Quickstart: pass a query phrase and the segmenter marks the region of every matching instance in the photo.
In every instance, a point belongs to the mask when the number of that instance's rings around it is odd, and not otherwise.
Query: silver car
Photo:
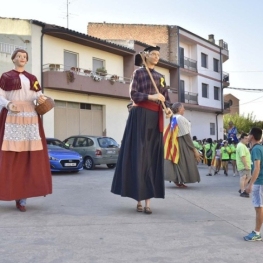
[[[63,141],[70,149],[75,151],[82,155],[83,159],[83,167],[88,170],[92,170],[97,165],[106,164],[108,168],[115,168],[117,161],[119,153],[119,146],[117,142],[113,139],[109,137],[81,135],[73,136],[68,138]]]

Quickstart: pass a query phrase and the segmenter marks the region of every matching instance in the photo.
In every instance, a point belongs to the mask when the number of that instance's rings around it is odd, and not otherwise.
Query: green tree
[[[239,134],[242,132],[249,132],[249,130],[253,127],[258,127],[262,129],[263,127],[263,122],[261,121],[257,121],[255,120],[255,116],[252,111],[252,113],[249,113],[245,116],[244,114],[240,115],[236,114],[233,115],[229,114],[224,115],[223,119],[224,127],[227,131],[229,127],[228,123],[231,121],[232,121],[234,125],[237,129]]]

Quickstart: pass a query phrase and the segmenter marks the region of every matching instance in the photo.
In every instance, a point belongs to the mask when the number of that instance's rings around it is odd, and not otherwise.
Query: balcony
[[[189,58],[188,57],[184,57],[184,59],[180,61],[180,67],[187,70],[188,72],[197,73],[197,61]]]
[[[129,86],[131,79],[121,76],[117,76],[114,74],[108,74],[104,76],[98,75],[90,70],[76,67],[64,71],[64,65],[52,63],[43,65],[43,85],[45,89],[52,89],[66,91],[70,92],[85,93],[101,96],[113,97],[115,98],[130,99],[129,92]],[[177,101],[177,94],[173,93],[169,93],[170,98],[172,102]]]
[[[223,85],[224,88],[229,86],[230,85],[229,78],[229,73],[225,72],[224,71],[222,75],[223,77],[223,81],[222,79]]]
[[[180,102],[189,104],[193,104],[198,105],[198,94],[196,93],[189,92],[185,91],[183,94],[181,94]]]

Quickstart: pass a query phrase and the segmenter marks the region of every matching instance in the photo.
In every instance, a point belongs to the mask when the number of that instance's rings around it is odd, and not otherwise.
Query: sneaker
[[[254,232],[256,231],[252,231],[249,235],[245,236],[244,239],[246,241],[260,241],[262,240],[261,235],[261,234],[258,235]]]
[[[239,189],[238,193],[242,194],[241,193],[241,189]]]
[[[219,172],[217,171],[215,171],[214,174],[215,175]]]
[[[247,192],[246,194],[246,191],[243,192],[239,195],[242,197],[247,197],[248,199],[249,195]]]
[[[212,176],[212,174],[208,173],[210,174],[205,175],[208,176]]]
[[[237,175],[234,173],[233,176],[234,177]]]

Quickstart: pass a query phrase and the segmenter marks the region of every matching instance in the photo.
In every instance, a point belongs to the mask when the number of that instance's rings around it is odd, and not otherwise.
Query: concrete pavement
[[[82,171],[77,174],[59,174],[53,175],[53,194],[46,197],[28,199],[27,212],[21,213],[15,207],[15,202],[0,202],[0,263],[117,263],[121,262],[164,263],[176,262],[207,263],[262,262],[263,250],[263,242],[245,242],[242,237],[254,229],[255,213],[251,203],[251,198],[241,198],[238,193],[239,176],[233,177],[231,169],[228,177],[224,176],[222,170],[220,174],[208,178],[206,166],[198,165],[201,176],[201,183],[190,184],[187,189],[176,188],[172,183],[166,182],[166,199],[152,199],[151,206],[153,214],[149,215],[136,212],[136,202],[132,199],[120,197],[110,193],[113,171],[103,166],[99,167],[92,171]]]

